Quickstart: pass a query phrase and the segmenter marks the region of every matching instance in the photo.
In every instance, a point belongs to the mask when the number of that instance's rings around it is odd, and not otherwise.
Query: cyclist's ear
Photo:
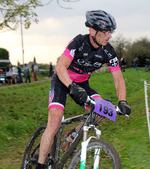
[[[89,31],[90,35],[94,37],[96,32],[93,28],[89,28]]]

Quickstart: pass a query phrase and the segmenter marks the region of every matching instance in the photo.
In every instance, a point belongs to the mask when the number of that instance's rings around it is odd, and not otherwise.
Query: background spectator
[[[138,60],[137,56],[136,58],[134,58],[133,62],[133,66],[137,71],[138,67],[138,63],[137,65]]]
[[[12,68],[8,66],[10,65],[7,65],[6,70],[6,79],[8,80],[8,84],[12,84]]]
[[[37,78],[37,73],[39,70],[39,68],[35,62],[33,62],[32,67],[32,72],[34,81],[35,81],[39,80]]]
[[[53,67],[52,62],[50,62],[49,73],[49,78],[52,77],[53,73]]]
[[[146,58],[145,61],[145,72],[147,69],[147,67],[149,71],[150,69],[150,59],[148,58]]]
[[[30,84],[31,83],[30,74],[31,71],[29,65],[25,64],[25,68],[26,78],[25,82],[26,84],[28,79]]]
[[[18,82],[19,84],[22,83],[22,77],[21,73],[22,71],[20,63],[18,63],[18,68],[17,66],[18,70],[19,80]]]
[[[126,64],[125,56],[122,56],[121,61],[121,69],[124,73],[125,72]]]

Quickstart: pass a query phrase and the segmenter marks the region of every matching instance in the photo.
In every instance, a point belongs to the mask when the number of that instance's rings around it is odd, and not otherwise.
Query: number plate
[[[102,99],[95,99],[95,104],[96,102],[94,112],[99,114],[105,117],[111,119],[109,120],[115,121],[116,119],[116,112],[115,107],[112,103]]]

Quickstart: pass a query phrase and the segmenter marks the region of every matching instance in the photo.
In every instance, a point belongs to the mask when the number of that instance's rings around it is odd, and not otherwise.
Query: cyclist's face
[[[112,38],[112,34],[111,36],[112,32],[110,31],[98,31],[96,35],[96,30],[95,30],[92,28],[89,29],[90,35],[90,37],[94,36],[92,37],[96,38],[96,40],[100,45],[105,46],[108,44],[110,38]],[[92,39],[91,37],[90,40],[93,46],[97,48],[98,46],[96,44]]]
[[[96,41],[103,46],[106,46],[108,43],[110,38],[111,39],[112,38],[111,31],[98,31],[98,32],[95,38],[96,38]]]

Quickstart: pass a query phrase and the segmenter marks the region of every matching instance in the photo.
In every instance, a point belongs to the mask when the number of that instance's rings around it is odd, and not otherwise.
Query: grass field
[[[48,96],[49,88],[51,81],[47,80],[45,81],[37,82],[29,84],[30,83],[15,86],[11,86],[3,88],[0,88],[0,157],[0,169],[19,169],[21,165],[22,160],[24,151],[27,143],[31,135],[39,125],[43,124],[47,122]],[[129,118],[121,116],[117,116],[116,122],[110,122],[110,126],[105,130],[102,131],[102,138],[113,144],[119,153],[120,154],[123,167],[123,169],[130,169],[134,168],[139,169],[150,169],[150,139],[148,133],[147,121],[146,116],[145,106],[144,87],[144,79],[150,84],[150,72],[144,72],[144,68],[139,68],[138,71],[131,68],[126,70],[123,74],[126,83],[127,93],[127,100],[132,109],[132,112]],[[90,85],[96,90],[100,93],[103,99],[111,99],[114,104],[118,103],[111,73],[106,71],[107,72],[97,72],[92,75],[90,79]],[[68,117],[83,113],[83,109],[81,108],[72,101],[70,97],[68,97],[66,105],[65,117]],[[150,88],[148,89],[149,101],[149,108],[150,106]]]

